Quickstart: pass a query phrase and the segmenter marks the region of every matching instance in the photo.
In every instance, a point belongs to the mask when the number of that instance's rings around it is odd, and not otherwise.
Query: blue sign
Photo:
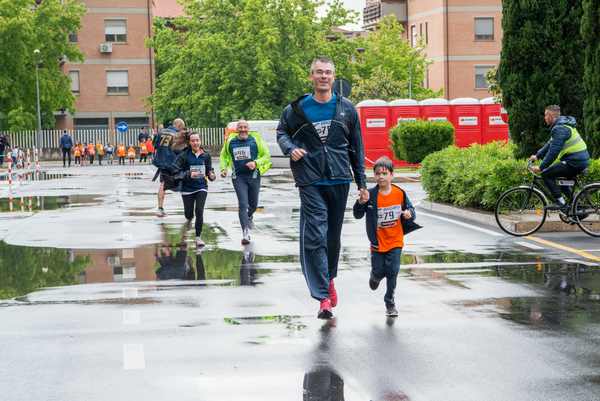
[[[128,129],[128,124],[124,121],[120,121],[122,122],[118,122],[117,127],[116,125],[117,130],[121,133],[125,133]]]

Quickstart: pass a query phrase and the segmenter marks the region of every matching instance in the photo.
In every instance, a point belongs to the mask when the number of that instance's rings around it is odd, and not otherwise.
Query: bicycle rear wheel
[[[495,213],[496,220],[500,228],[505,232],[514,236],[524,236],[532,234],[538,230],[544,223],[547,216],[546,201],[543,195],[538,191],[529,187],[517,187],[508,190],[501,195],[496,204]]]
[[[600,237],[600,184],[586,186],[577,196],[574,202],[574,217],[581,230],[591,236]]]

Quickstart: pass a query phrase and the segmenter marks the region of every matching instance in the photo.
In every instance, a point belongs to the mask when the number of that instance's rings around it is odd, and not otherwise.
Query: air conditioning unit
[[[100,52],[103,53],[112,53],[112,43],[101,43],[99,47]]]

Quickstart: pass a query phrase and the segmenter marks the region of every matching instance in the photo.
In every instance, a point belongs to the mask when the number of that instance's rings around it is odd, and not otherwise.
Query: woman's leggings
[[[182,195],[182,197],[184,208],[184,214],[187,220],[191,220],[194,216],[194,213],[196,217],[195,222],[195,231],[196,237],[200,237],[202,232],[203,220],[203,216],[205,203],[207,196],[207,191],[203,190],[187,195]]]

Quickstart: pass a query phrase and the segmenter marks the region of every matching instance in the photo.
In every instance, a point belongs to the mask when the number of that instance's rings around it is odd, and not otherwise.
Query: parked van
[[[249,120],[248,122],[250,131],[257,131],[262,137],[267,144],[272,157],[284,157],[284,156],[277,142],[276,133],[276,129],[279,122],[278,120]],[[237,121],[235,121],[227,124],[224,135],[226,140],[231,132],[236,130]]]

